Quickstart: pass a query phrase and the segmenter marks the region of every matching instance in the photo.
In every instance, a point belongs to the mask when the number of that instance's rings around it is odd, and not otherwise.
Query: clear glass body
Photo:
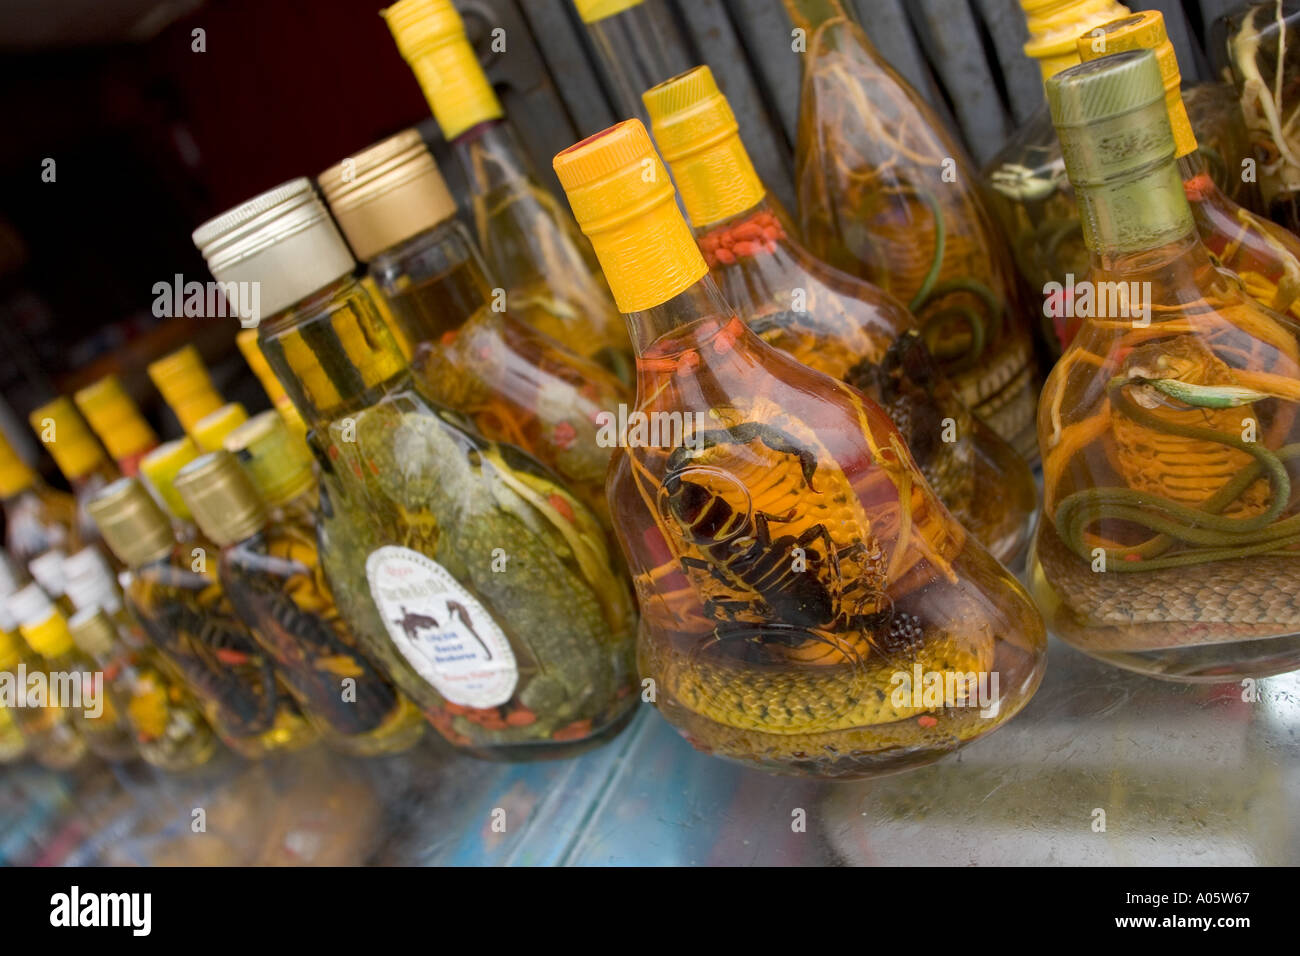
[[[1293,233],[1300,233],[1300,133],[1295,122],[1300,114],[1300,99],[1297,95],[1296,80],[1300,73],[1300,4],[1294,0],[1254,3],[1215,22],[1211,44],[1222,66],[1230,70],[1257,164],[1257,174],[1263,207],[1268,217]]]
[[[117,653],[98,662],[125,707],[125,717],[133,736],[135,748],[143,760],[153,766],[172,772],[186,771],[207,763],[217,749],[217,740],[198,703],[177,674],[149,647],[131,647],[124,644]]]
[[[94,692],[93,683],[96,674],[103,674],[102,691],[98,715],[91,716],[85,707],[70,707],[64,708],[91,752],[103,759],[112,762],[128,761],[138,755],[132,730],[127,718],[127,705],[129,698],[123,695],[123,686],[115,679],[117,675],[104,672],[98,664],[78,649],[74,648],[59,656],[41,658],[43,669],[50,674],[79,675],[83,682],[83,701],[88,701]]]
[[[879,56],[861,29],[845,15],[837,0],[784,0],[793,20],[808,31],[796,153],[796,178],[802,234],[809,250],[830,265],[877,285],[904,303],[917,317],[930,350],[959,389],[964,402],[1027,458],[1034,458],[1035,377],[1031,325],[1002,236],[979,194],[976,175],[959,144],[924,101]]]
[[[1030,567],[1035,594],[1053,633],[1089,654],[1154,676],[1218,681],[1283,672],[1300,666],[1300,603],[1294,599],[1300,556],[1300,516],[1290,492],[1289,471],[1300,448],[1299,398],[1300,348],[1295,321],[1259,307],[1230,275],[1216,268],[1204,246],[1190,229],[1182,238],[1138,252],[1108,251],[1094,257],[1091,281],[1149,283],[1150,325],[1128,319],[1087,319],[1049,377],[1041,399],[1038,425],[1044,465],[1044,507]]]
[[[1182,98],[1198,144],[1198,150],[1214,183],[1234,202],[1258,214],[1264,214],[1257,176],[1246,175],[1243,161],[1253,155],[1249,138],[1234,88],[1229,83],[1205,82],[1187,86],[1182,91]]]
[[[274,664],[302,710],[328,744],[348,754],[368,756],[399,752],[413,746],[422,736],[425,725],[422,713],[405,698],[360,650],[356,640],[336,609],[320,562],[316,539],[315,516],[315,488],[275,510],[266,529],[222,550],[219,575],[232,604]]]
[[[701,248],[725,299],[760,338],[814,369],[858,388],[888,412],[927,480],[951,513],[1003,563],[1013,562],[1028,543],[1030,523],[1036,504],[1036,490],[1029,466],[1004,440],[971,414],[927,351],[914,318],[900,303],[876,287],[823,264],[788,237],[766,202],[731,219],[696,231]]]
[[[626,381],[632,380],[632,356],[620,317],[590,247],[569,214],[540,183],[507,122],[498,120],[476,125],[453,141],[453,148],[467,176],[477,238],[493,276],[505,284],[509,312],[580,354],[598,361]]]
[[[984,172],[992,206],[1011,238],[1018,268],[1030,288],[1043,289],[1052,282],[1068,287],[1070,275],[1079,281],[1090,271],[1091,257],[1084,243],[1074,191],[1066,175],[1059,141],[1046,107],[1021,129]],[[1241,276],[1250,294],[1264,305],[1300,317],[1300,240],[1283,228],[1247,211],[1222,188],[1215,167],[1229,183],[1241,178],[1223,173],[1218,151],[1201,149],[1179,160],[1179,169],[1201,238],[1223,265]],[[1050,354],[1057,357],[1077,332],[1080,320],[1060,313],[1066,310],[1043,308],[1040,335]],[[1200,143],[1201,130],[1194,127]]]
[[[1023,588],[949,515],[931,491],[885,412],[858,392],[767,345],[730,312],[711,278],[654,309],[631,316],[638,352],[638,412],[686,414],[696,424],[682,444],[630,445],[616,459],[607,484],[616,523],[642,602],[638,657],[642,677],[653,681],[660,711],[698,748],[767,770],[827,777],[869,776],[927,763],[996,727],[1020,710],[1039,684],[1046,657],[1042,622]],[[953,693],[925,699],[920,686],[938,682]],[[998,702],[974,707],[980,681]]]
[[[235,613],[217,578],[218,549],[211,544],[190,546],[193,542],[178,545],[171,555],[132,570],[126,595],[128,605],[150,642],[182,678],[199,703],[212,728],[229,748],[248,758],[257,759],[273,752],[297,749],[316,740],[316,734],[282,686],[271,661]]]
[[[310,428],[311,442],[321,464],[320,552],[338,608],[369,651],[450,743],[479,756],[514,759],[550,757],[602,740],[623,726],[634,704],[633,639],[636,615],[624,578],[614,569],[599,522],[550,472],[520,449],[483,439],[464,416],[431,400],[418,390],[369,298],[356,282],[344,279],[260,326],[262,349]]]
[[[433,399],[468,416],[485,439],[518,445],[555,471],[608,528],[609,519],[603,484],[614,444],[599,442],[599,416],[631,401],[629,390],[606,368],[567,349],[557,341],[505,312],[493,310],[492,285],[463,226],[453,219],[380,254],[370,263],[370,274],[403,337],[415,344],[412,371],[422,390]]]
[[[80,764],[88,752],[85,740],[74,725],[71,710],[48,705],[16,707],[8,711],[23,736],[31,756],[41,765],[51,770],[68,770]],[[22,637],[10,635],[21,649],[16,658],[0,669],[17,676],[20,663],[25,674],[48,670],[45,662],[24,646]]]
[[[3,506],[5,522],[5,550],[25,570],[32,559],[57,548],[71,554],[82,546],[82,536],[77,519],[78,511],[76,499],[66,493],[52,489],[38,478],[32,486],[5,500]]]

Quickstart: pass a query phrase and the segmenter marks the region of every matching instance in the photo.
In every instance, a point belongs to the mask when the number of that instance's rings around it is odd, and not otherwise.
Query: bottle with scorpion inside
[[[559,474],[569,488],[608,525],[603,483],[614,445],[600,442],[602,412],[611,415],[631,398],[622,382],[597,362],[578,355],[503,309],[473,241],[456,216],[456,206],[419,132],[410,129],[373,146],[320,174],[319,185],[355,255],[369,264],[368,274],[389,310],[389,326],[412,364],[413,375],[426,395],[467,415],[484,437],[521,446]]]
[[[228,450],[202,456],[183,469],[176,482],[202,531],[221,547],[220,578],[233,606],[271,660],[304,713],[330,745],[345,753],[367,756],[399,752],[418,742],[426,725],[422,715],[365,656],[336,609],[319,560],[315,530],[316,479],[308,449],[296,445],[276,412],[269,410],[232,435],[250,468],[248,473]]]
[[[494,277],[505,283],[511,313],[583,356],[596,360],[629,382],[632,370],[631,348],[590,248],[556,198],[542,185],[515,134],[465,32],[464,24],[451,0],[401,0],[382,12],[400,53],[414,72],[443,134],[462,167],[468,186],[476,236]]]
[[[137,753],[126,715],[125,700],[120,696],[119,689],[98,665],[78,648],[62,611],[55,607],[38,585],[33,583],[8,598],[10,611],[19,623],[20,632],[28,647],[39,657],[41,670],[45,672],[50,703],[64,709],[91,751],[106,761],[123,761],[135,757]]]
[[[1296,234],[1300,234],[1300,137],[1296,122],[1300,109],[1296,80],[1300,72],[1300,4],[1294,0],[1271,0],[1249,4],[1215,22],[1212,32],[1211,48],[1223,70],[1231,75],[1254,152],[1262,203],[1270,219]]]
[[[316,734],[280,683],[271,661],[236,615],[217,578],[218,548],[194,536],[181,543],[175,538],[171,521],[137,479],[122,479],[105,488],[88,506],[107,544],[131,573],[126,589],[127,604],[149,640],[192,691],[214,731],[233,750],[249,759],[299,748],[314,741]]]
[[[672,186],[640,122],[632,119],[559,153],[554,164],[580,224],[594,243],[638,351],[637,407],[607,482],[612,512],[642,603],[637,655],[642,676],[653,682],[658,708],[696,747],[762,768],[821,776],[864,776],[927,763],[998,726],[1025,705],[1041,678],[1046,646],[1042,623],[1028,596],[1004,568],[950,516],[929,487],[885,411],[856,389],[802,365],[749,330],[724,301],[673,198]]]
[[[1014,560],[1028,543],[1030,518],[1037,504],[1033,476],[1024,460],[998,435],[971,414],[929,354],[914,319],[903,305],[880,289],[818,261],[788,235],[773,212],[739,136],[735,117],[707,67],[699,67],[650,89],[645,95],[656,141],[674,176],[709,269],[727,301],[761,338],[814,369],[855,386],[887,410],[928,481],[952,514],[1004,563]]]
[[[374,658],[450,742],[476,755],[514,759],[554,756],[615,734],[632,713],[634,608],[627,586],[610,557],[600,523],[557,477],[518,447],[485,440],[465,417],[421,393],[367,292],[352,278],[353,257],[307,180],[296,180],[262,195],[201,226],[193,236],[218,281],[261,281],[263,317],[259,327],[261,349],[310,429],[310,440],[321,468],[320,553],[339,612]]]
[[[796,155],[796,182],[803,239],[812,253],[833,266],[879,286],[906,305],[917,317],[926,343],[972,410],[1028,459],[1036,455],[1033,433],[1035,373],[1030,323],[1002,235],[978,190],[978,179],[963,149],[918,94],[884,62],[859,26],[847,16],[839,0],[783,0],[793,22],[807,36]]]
[[[1295,585],[1300,558],[1300,520],[1290,487],[1293,461],[1300,446],[1300,344],[1294,322],[1257,304],[1231,275],[1219,269],[1198,236],[1181,178],[1156,54],[1140,49],[1085,63],[1048,80],[1048,94],[1093,259],[1089,280],[1124,290],[1131,316],[1086,320],[1050,376],[1040,399],[1039,431],[1044,471],[1044,510],[1035,543],[1031,582],[1049,625],[1062,639],[1095,656],[1157,677],[1220,680],[1282,672],[1300,666],[1300,602]]]

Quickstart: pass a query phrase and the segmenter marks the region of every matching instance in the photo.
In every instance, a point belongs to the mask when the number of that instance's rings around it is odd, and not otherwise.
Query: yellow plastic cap
[[[1091,61],[1102,57],[1132,50],[1148,49],[1155,52],[1160,71],[1176,146],[1176,156],[1180,158],[1196,151],[1197,143],[1181,93],[1181,76],[1175,50],[1168,36],[1162,14],[1154,9],[1107,22],[1077,38],[1077,49],[1082,61]]]
[[[114,459],[121,461],[135,456],[158,443],[158,437],[142,416],[134,402],[126,392],[116,376],[109,375],[75,393],[73,400],[95,433]]]
[[[1080,62],[1076,41],[1081,34],[1110,20],[1125,16],[1129,13],[1128,7],[1113,0],[1020,0],[1026,16],[1030,38],[1024,47],[1024,52],[1039,62],[1044,81],[1055,74]]]
[[[644,0],[574,0],[575,7],[579,15],[584,22],[590,24],[617,14],[640,5]]]
[[[0,431],[0,499],[6,499],[14,496],[29,488],[35,483],[36,475],[18,454],[2,431]]]
[[[248,415],[243,405],[239,403],[228,403],[200,420],[194,427],[193,440],[202,452],[213,452],[221,449],[226,436],[248,420]]]
[[[188,345],[148,365],[148,374],[187,434],[192,435],[195,425],[205,416],[221,408],[224,403],[214,386],[200,355],[194,345]]]
[[[697,230],[733,217],[757,205],[766,193],[738,133],[738,124],[726,98],[719,90],[708,66],[700,66],[655,86],[642,95],[656,143],[669,166],[688,215]]]
[[[37,584],[33,582],[8,598],[9,611],[18,623],[21,635],[35,652],[45,657],[56,657],[65,653],[73,647],[73,641],[63,616]]]
[[[192,517],[186,504],[174,487],[175,478],[182,468],[200,455],[199,448],[191,438],[183,438],[165,443],[144,457],[140,463],[140,472],[158,494],[172,515],[190,521]]]
[[[401,0],[382,12],[401,54],[415,74],[444,136],[450,140],[476,124],[503,117],[502,108],[468,40],[460,15],[449,0]]]
[[[291,432],[304,438],[307,431],[306,425],[280,381],[276,376],[260,347],[256,329],[243,329],[236,335],[236,342],[248,365],[258,379],[271,402],[286,422]]]
[[[62,396],[30,413],[28,421],[53,458],[66,479],[70,482],[76,481],[106,462],[105,453],[70,399]]]
[[[611,127],[564,150],[552,162],[581,229],[591,240],[619,309],[625,313],[638,312],[662,304],[697,283],[708,271],[691,231],[675,204],[673,185],[642,123],[634,118]]]
[[[224,449],[236,457],[251,479],[262,499],[272,506],[284,504],[311,488],[316,480],[310,451],[302,441],[292,434],[280,416],[273,410],[255,416],[225,437]]]

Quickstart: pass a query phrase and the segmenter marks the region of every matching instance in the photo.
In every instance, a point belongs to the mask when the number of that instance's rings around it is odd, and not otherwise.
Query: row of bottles
[[[1289,318],[1291,236],[1229,200],[1196,143],[1159,13],[1131,16],[1117,3],[1034,2],[1050,107],[1053,215],[1073,221],[1088,257],[1074,278],[1122,288],[1135,314],[1081,317],[1036,405],[1028,303],[999,221],[957,141],[879,56],[837,0],[785,0],[807,40],[797,157],[797,226],[761,184],[731,107],[705,66],[641,89],[641,121],[619,123],[554,157],[572,218],[538,185],[448,0],[402,0],[383,14],[466,173],[476,238],[455,220],[455,204],[419,134],[408,130],[340,161],[317,178],[290,180],[200,225],[192,237],[217,282],[260,282],[263,319],[238,342],[275,408],[250,420],[173,361],[152,375],[187,435],[168,444],[130,427],[106,441],[125,478],[80,440],[70,402],[40,410],[72,444],[50,449],[94,523],[67,522],[70,546],[99,534],[125,569],[126,607],[217,737],[249,757],[322,739],[350,754],[392,753],[416,742],[427,720],[451,744],[474,755],[521,760],[568,752],[614,735],[644,698],[701,749],[766,769],[836,777],[870,775],[927,763],[998,727],[1026,705],[1044,674],[1047,628],[1088,653],[1143,672],[1193,679],[1270,674],[1300,666],[1287,588],[1296,539],[1289,488],[1300,346]],[[43,589],[21,591],[19,629],[30,653],[60,661],[70,648],[60,629],[56,564],[41,541],[23,556]],[[633,49],[650,28],[635,3],[578,5],[610,50]],[[1026,550],[1036,500],[1026,456],[1041,451],[1046,494],[1029,565],[1032,597],[1005,568]],[[1012,181],[1014,161],[989,179],[1019,214],[1048,195]],[[125,420],[119,395],[107,387],[79,402],[92,423]],[[651,55],[622,61],[618,76],[644,84],[658,68]],[[0,467],[0,481],[43,503],[48,490]]]

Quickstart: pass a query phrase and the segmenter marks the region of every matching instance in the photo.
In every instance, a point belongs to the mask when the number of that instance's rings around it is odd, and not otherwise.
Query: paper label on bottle
[[[398,546],[384,546],[373,551],[365,562],[371,594],[391,638],[413,669],[451,703],[480,709],[497,706],[510,700],[518,681],[518,664],[507,638],[482,604],[439,563],[416,551]]]

